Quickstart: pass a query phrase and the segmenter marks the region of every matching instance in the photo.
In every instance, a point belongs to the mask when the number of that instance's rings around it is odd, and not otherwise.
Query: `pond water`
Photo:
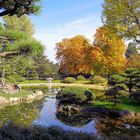
[[[102,118],[98,116],[95,117],[91,116],[84,118],[80,116],[78,116],[74,118],[60,115],[57,111],[57,107],[56,100],[57,99],[53,98],[46,97],[41,100],[32,102],[33,103],[23,103],[19,105],[15,105],[6,107],[0,110],[0,125],[1,127],[7,123],[12,122],[18,126],[23,127],[29,127],[32,125],[39,125],[44,127],[48,127],[53,125],[62,127],[65,130],[69,130],[80,131],[90,133],[92,133],[99,136],[102,135],[125,134],[124,133],[132,135],[140,135],[140,120],[138,119],[133,119],[129,120],[125,119],[126,120],[120,119],[110,119]]]

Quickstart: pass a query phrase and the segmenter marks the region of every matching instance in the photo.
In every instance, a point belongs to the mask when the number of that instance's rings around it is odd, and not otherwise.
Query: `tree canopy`
[[[121,37],[119,36],[115,33],[111,33],[110,28],[109,28],[105,26],[98,29],[97,29],[96,33],[94,37],[95,39],[94,43],[94,47],[92,51],[92,57],[93,63],[92,61],[93,67],[93,71],[97,74],[110,74],[114,72],[120,72],[124,67],[126,63],[126,61],[124,57],[124,52],[125,54],[126,49],[125,45]]]
[[[20,32],[21,31],[26,33],[30,35],[33,35],[34,31],[34,27],[29,18],[25,15],[19,17],[15,16],[10,17],[12,16],[4,16],[3,18],[5,23],[5,27],[7,30],[18,31]]]
[[[3,16],[7,15],[11,16],[15,15],[20,16],[25,14],[29,15],[30,14],[37,14],[40,10],[40,0],[0,0],[0,17]]]
[[[44,54],[44,46],[38,41],[34,38],[33,37],[33,26],[31,22],[25,15],[20,17],[15,16],[11,16],[11,17],[7,16],[3,17],[4,21],[5,21],[4,25],[2,24],[1,23],[0,38],[0,63],[1,61],[0,70],[0,75],[5,78],[9,82],[13,82],[20,81],[28,79],[45,79],[51,75],[52,76],[57,76],[57,70],[56,65],[55,65],[48,60]]]
[[[56,46],[57,46],[56,49],[57,49],[56,58],[59,62],[60,64],[60,68],[62,72],[73,75],[78,74],[84,73],[88,73],[90,72],[90,68],[88,62],[86,58],[87,49],[91,46],[89,42],[85,37],[81,35],[78,35],[74,37],[69,39],[63,39],[62,42],[57,43]]]
[[[103,22],[104,24],[108,25],[112,28],[113,28],[115,32],[118,32],[121,36],[125,38],[132,39],[134,38],[136,41],[140,41],[138,38],[139,35],[140,37],[140,1],[138,0],[104,0],[104,4],[103,7],[104,8],[102,16]]]

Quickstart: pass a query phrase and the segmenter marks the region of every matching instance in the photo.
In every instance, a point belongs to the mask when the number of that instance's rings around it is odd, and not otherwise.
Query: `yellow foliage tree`
[[[112,33],[110,28],[104,26],[98,29],[97,30],[95,36],[94,47],[92,50],[93,69],[93,71],[97,74],[109,74],[117,72],[121,72],[122,71],[126,63],[126,58],[125,60],[124,54],[126,50],[126,47],[121,37],[115,33]]]

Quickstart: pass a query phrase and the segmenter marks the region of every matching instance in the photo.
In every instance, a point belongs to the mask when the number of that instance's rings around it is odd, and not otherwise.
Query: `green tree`
[[[131,39],[135,39],[138,43],[140,40],[139,41],[138,36],[140,36],[140,1],[138,0],[104,0],[104,4],[103,7],[104,8],[102,16],[103,22],[104,24],[108,25],[112,28],[113,28],[115,32],[117,32],[122,36],[125,38]]]
[[[3,16],[7,15],[11,16],[15,15],[20,16],[24,14],[37,14],[40,10],[40,0],[0,0],[0,17]]]
[[[126,57],[129,58],[133,55],[134,55],[138,54],[138,50],[135,43],[129,43],[125,54]]]
[[[1,68],[0,72],[2,77],[4,77],[9,81],[11,82],[20,81],[23,79],[37,79],[38,77],[36,70],[35,72],[33,56],[38,55],[42,55],[44,50],[44,46],[39,42],[32,37],[32,32],[33,27],[29,19],[25,16],[18,18],[14,16],[12,17],[5,17],[5,21],[7,26],[3,27],[1,31],[0,29],[0,41],[1,39],[0,46]],[[16,24],[17,23],[18,27],[16,30]],[[14,22],[16,18],[16,22]]]
[[[123,76],[127,78],[127,80],[125,84],[126,84],[129,90],[130,96],[132,93],[133,88],[137,86],[137,82],[138,84],[140,81],[140,71],[138,69],[134,68],[128,68],[123,75]]]
[[[4,16],[3,18],[5,22],[5,28],[8,30],[21,31],[26,33],[30,35],[33,35],[34,31],[33,25],[30,20],[26,15],[24,15],[20,17],[15,16],[9,17],[11,16]]]

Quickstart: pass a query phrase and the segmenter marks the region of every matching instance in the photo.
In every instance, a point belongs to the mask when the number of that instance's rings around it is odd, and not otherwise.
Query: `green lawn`
[[[26,97],[34,92],[23,90],[19,91],[18,93],[14,94],[10,94],[6,93],[8,94],[4,93],[0,93],[1,98],[2,97],[5,97],[7,99],[17,97],[21,97],[22,98]]]
[[[128,110],[132,112],[140,112],[140,103],[133,101],[128,100],[130,99],[121,98],[123,99],[119,99],[123,102],[120,104],[114,105],[114,103],[112,102],[106,101],[102,101],[96,100],[92,102],[94,103],[90,104],[90,106],[94,106],[103,107],[115,109],[126,110]]]
[[[23,84],[34,83],[48,83],[48,81],[46,80],[26,80],[22,82],[19,82],[19,84]],[[90,83],[90,80],[86,80],[82,81],[76,81],[75,83],[88,84]],[[53,80],[52,83],[61,83],[61,80]]]

